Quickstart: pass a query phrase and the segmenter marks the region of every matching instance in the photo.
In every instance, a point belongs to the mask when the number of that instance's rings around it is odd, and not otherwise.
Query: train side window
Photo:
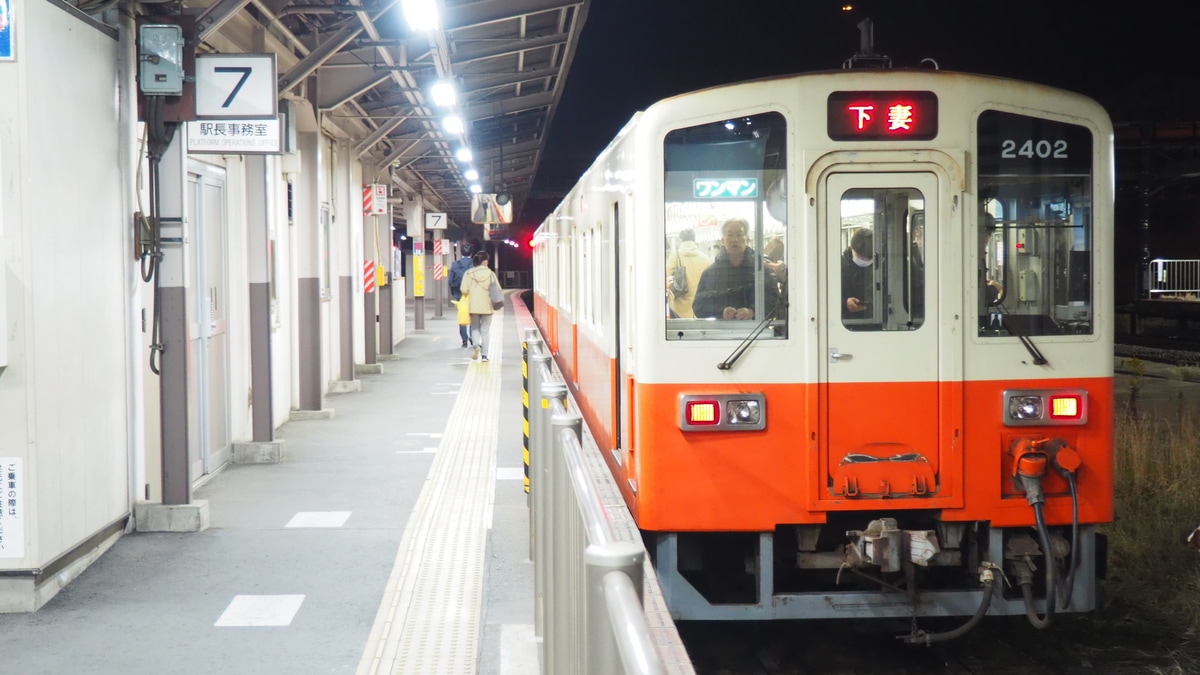
[[[743,339],[765,321],[769,326],[757,335],[760,339],[787,338],[787,205],[786,124],[782,114],[771,112],[720,120],[668,132],[664,141],[664,196],[663,302],[667,340]]]
[[[924,210],[924,195],[915,188],[857,188],[845,192],[840,201],[840,232],[843,250],[839,272],[841,293],[841,321],[851,331],[906,331],[921,328],[925,319]]]
[[[1093,285],[1092,281],[1093,229],[1092,217],[1093,135],[1083,126],[992,110],[981,113],[978,122],[978,179],[980,200],[975,211],[979,245],[977,279],[979,330],[980,337],[1032,336],[1093,333]]]

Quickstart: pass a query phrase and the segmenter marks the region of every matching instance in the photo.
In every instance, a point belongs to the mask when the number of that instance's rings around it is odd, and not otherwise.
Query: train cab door
[[[930,498],[938,492],[940,404],[939,305],[936,291],[939,287],[939,173],[923,171],[887,173],[826,173],[821,193],[825,203],[821,236],[824,328],[820,371],[824,373],[823,404],[822,494],[826,499],[859,500],[865,509],[876,499]]]

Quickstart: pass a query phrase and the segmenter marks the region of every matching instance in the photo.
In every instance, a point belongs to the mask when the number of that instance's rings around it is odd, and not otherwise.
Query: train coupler
[[[845,563],[853,567],[871,565],[886,573],[901,571],[906,563],[924,567],[935,565],[955,565],[961,558],[959,551],[942,550],[937,534],[934,530],[900,530],[894,518],[883,518],[871,521],[865,530],[848,530],[849,543],[845,546]]]

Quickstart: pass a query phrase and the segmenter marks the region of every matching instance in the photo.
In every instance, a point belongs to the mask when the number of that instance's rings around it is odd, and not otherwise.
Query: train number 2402
[[[1008,139],[1002,140],[1001,157],[1007,159],[1015,159],[1019,157],[1031,158],[1035,157],[1045,159],[1049,158],[1062,159],[1068,158],[1068,144],[1066,140],[1057,140],[1053,141],[1043,140],[1036,141],[1026,140],[1018,146],[1019,141]]]

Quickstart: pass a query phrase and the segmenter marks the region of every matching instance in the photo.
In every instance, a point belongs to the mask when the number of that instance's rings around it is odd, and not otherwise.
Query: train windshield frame
[[[1094,333],[1092,268],[1094,252],[1093,162],[1094,142],[1092,131],[1080,125],[997,110],[986,110],[978,118],[978,173],[979,199],[977,211],[978,261],[978,336],[985,337],[1077,335]]]
[[[672,130],[664,138],[664,262],[666,340],[742,340],[766,322],[757,339],[787,339],[787,201],[786,120],[779,112],[766,112]]]

